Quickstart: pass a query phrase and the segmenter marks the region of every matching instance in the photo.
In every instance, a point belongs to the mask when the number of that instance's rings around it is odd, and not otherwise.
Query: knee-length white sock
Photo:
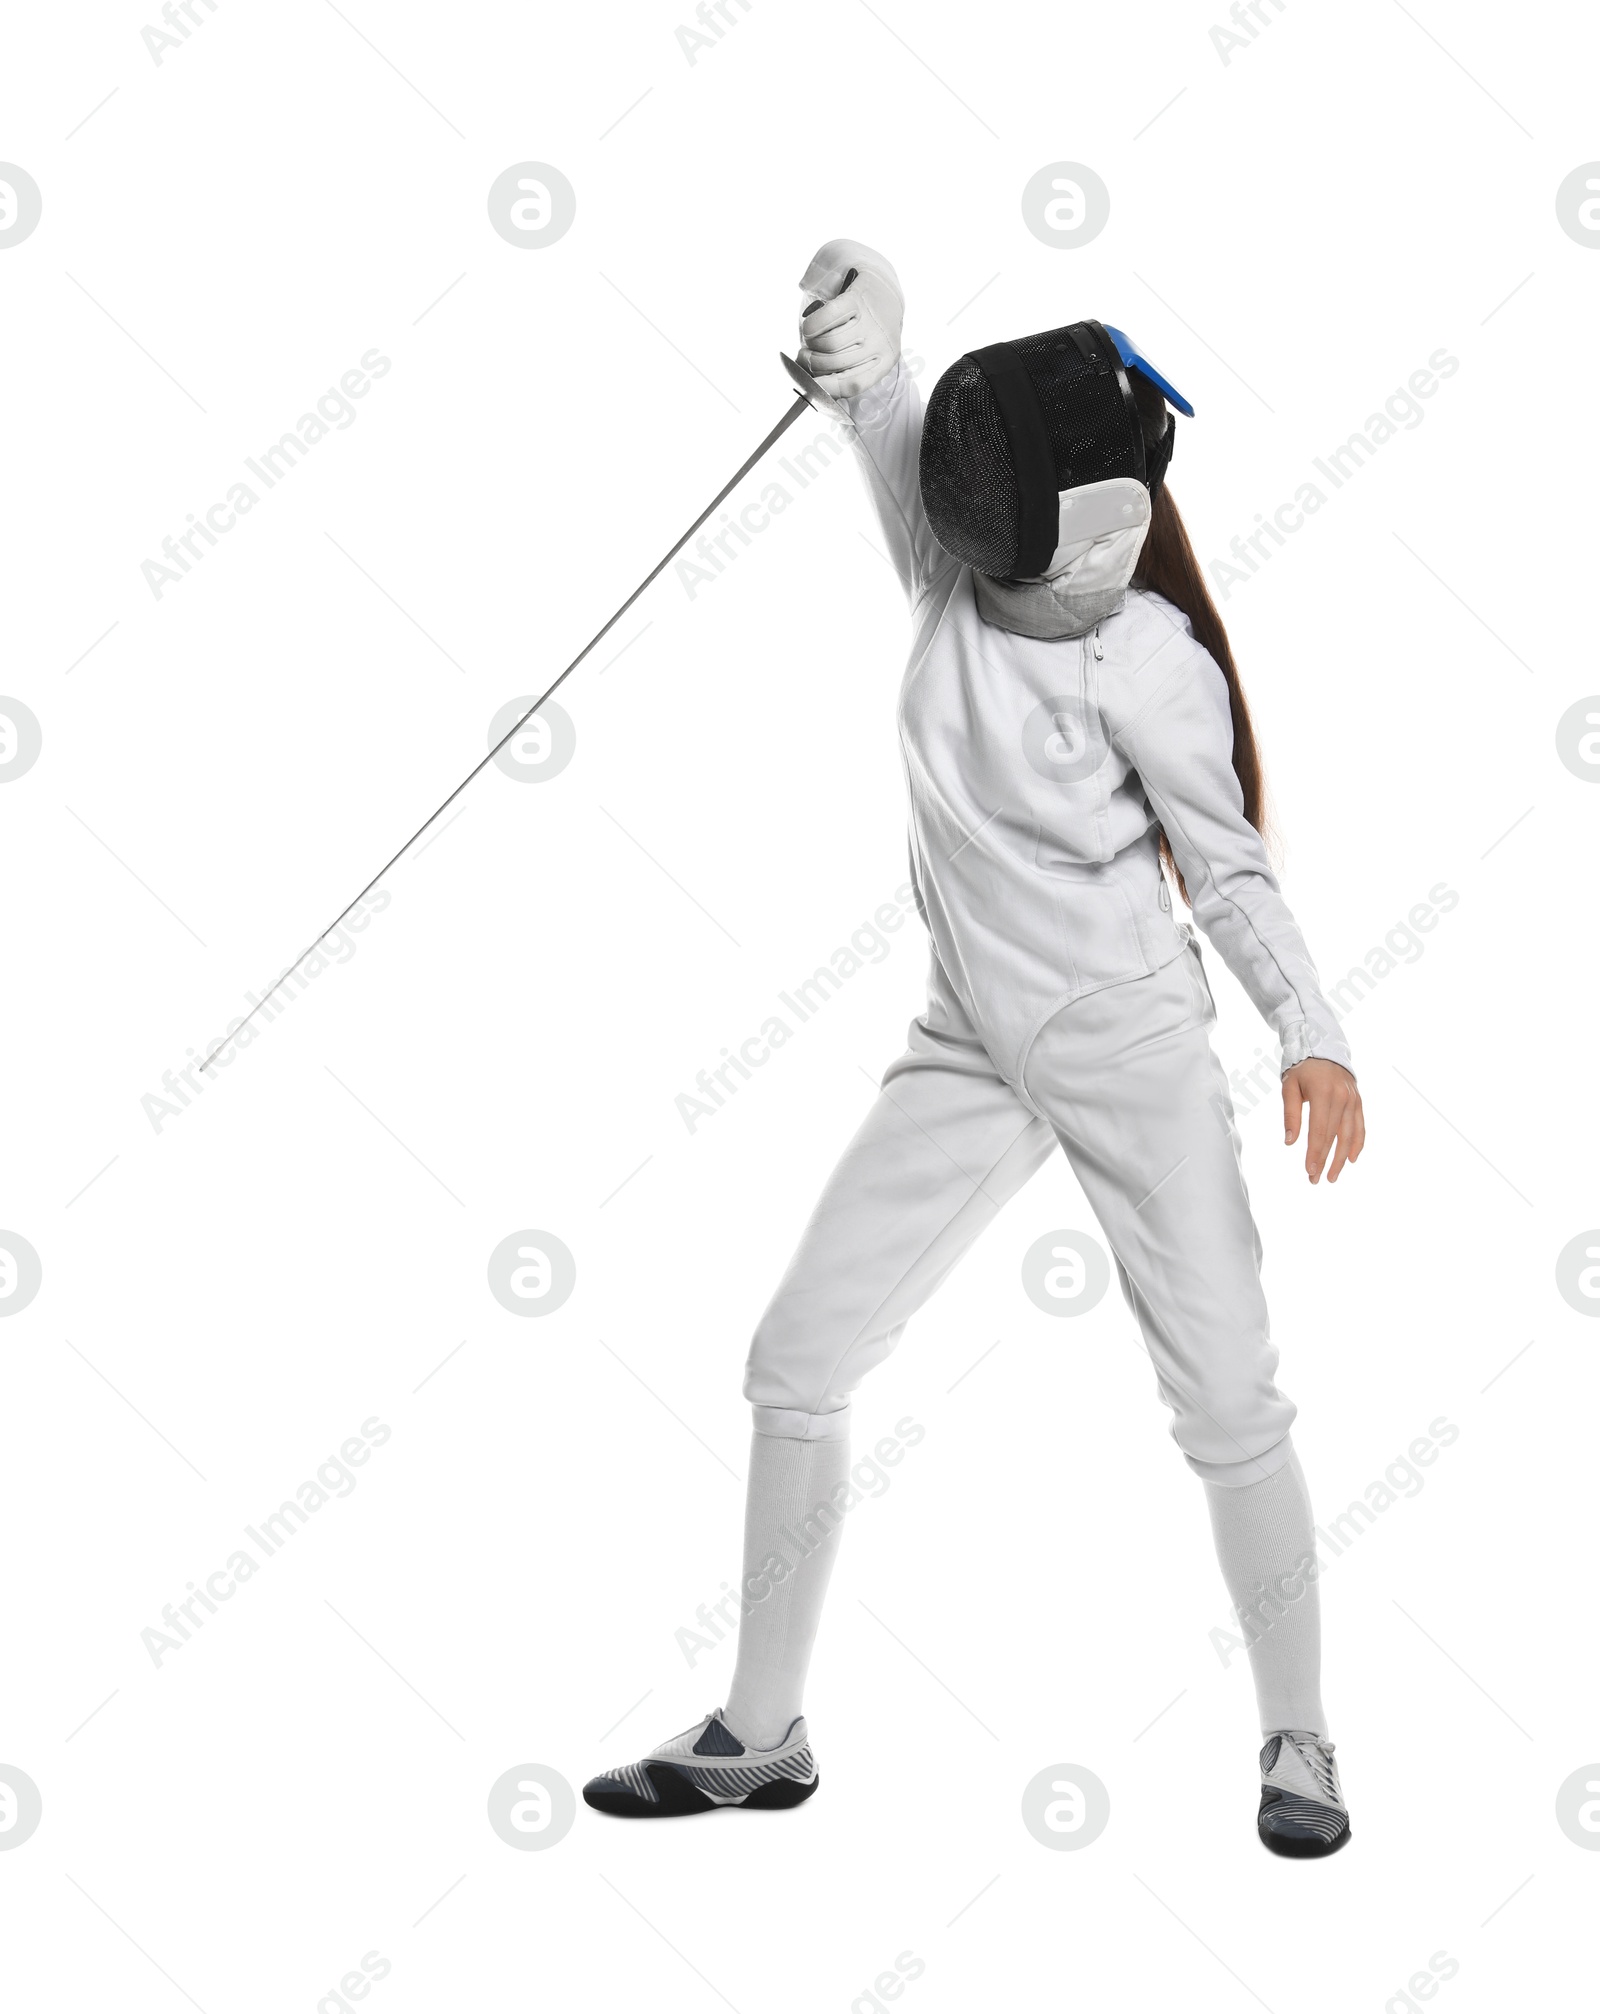
[[[1292,1451],[1288,1462],[1266,1479],[1237,1488],[1206,1482],[1205,1487],[1219,1562],[1247,1642],[1263,1732],[1299,1728],[1325,1737],[1328,1731],[1320,1698],[1320,1618],[1316,1570],[1316,1547],[1308,1493],[1297,1457]]]
[[[779,1746],[800,1710],[804,1682],[837,1549],[841,1513],[831,1502],[832,1492],[849,1477],[849,1441],[779,1439],[757,1433],[752,1436],[747,1492],[741,1613],[736,1667],[723,1718],[748,1748]]]

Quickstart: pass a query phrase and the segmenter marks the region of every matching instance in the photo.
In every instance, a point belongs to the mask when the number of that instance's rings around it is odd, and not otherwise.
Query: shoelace
[[[1282,1738],[1290,1744],[1309,1770],[1314,1781],[1330,1804],[1341,1804],[1342,1800],[1332,1758],[1335,1751],[1335,1743],[1305,1731],[1285,1730]]]

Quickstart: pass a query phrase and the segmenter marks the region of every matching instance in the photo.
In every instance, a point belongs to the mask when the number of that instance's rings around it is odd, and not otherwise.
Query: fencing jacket
[[[909,792],[912,868],[938,961],[999,1070],[1015,1086],[1042,1025],[1078,996],[1153,971],[1182,954],[1192,934],[1175,920],[1157,849],[1164,829],[1190,895],[1194,918],[1279,1036],[1282,1069],[1314,1055],[1350,1067],[1350,1054],[1258,835],[1247,821],[1232,761],[1232,726],[1225,678],[1180,611],[1158,594],[1129,589],[1123,606],[1082,637],[1034,639],[985,622],[975,603],[972,571],[938,546],[923,515],[918,479],[922,402],[902,360],[887,380],[835,408],[850,434],[896,568],[910,597],[914,636],[897,715]]]

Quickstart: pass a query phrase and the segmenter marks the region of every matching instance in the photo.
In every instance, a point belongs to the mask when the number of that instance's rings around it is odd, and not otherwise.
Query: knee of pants
[[[1292,1436],[1286,1432],[1280,1441],[1259,1453],[1234,1462],[1220,1463],[1207,1461],[1185,1451],[1185,1459],[1190,1469],[1204,1481],[1230,1488],[1242,1488],[1267,1479],[1290,1460],[1293,1452]]]
[[[1189,1392],[1162,1391],[1173,1412],[1172,1433],[1192,1470],[1207,1481],[1238,1488],[1266,1478],[1289,1458],[1289,1433],[1297,1411],[1295,1404],[1278,1390],[1269,1375],[1208,1379]]]
[[[755,1431],[775,1438],[836,1439],[848,1438],[851,1396],[863,1376],[894,1349],[904,1329],[903,1323],[866,1342],[856,1341],[841,1355],[833,1341],[818,1342],[815,1334],[789,1319],[781,1300],[770,1308],[755,1332],[746,1364],[743,1390],[753,1409]]]

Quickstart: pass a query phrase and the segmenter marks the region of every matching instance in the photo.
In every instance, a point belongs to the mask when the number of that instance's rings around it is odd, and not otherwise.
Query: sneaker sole
[[[1315,1837],[1294,1837],[1272,1832],[1258,1825],[1258,1836],[1268,1851],[1281,1857],[1306,1858],[1326,1857],[1340,1850],[1351,1838],[1350,1828],[1347,1823],[1343,1829],[1332,1841],[1324,1841]]]
[[[653,1762],[645,1766],[658,1794],[653,1802],[624,1791],[605,1791],[584,1787],[584,1801],[595,1810],[617,1817],[646,1819],[685,1816],[724,1810],[773,1810],[793,1808],[810,1798],[820,1785],[820,1773],[805,1783],[783,1778],[760,1786],[737,1802],[719,1802],[705,1796],[683,1773],[666,1764]]]
[[[1263,1784],[1257,1819],[1258,1836],[1269,1851],[1282,1857],[1303,1858],[1325,1857],[1343,1847],[1350,1835],[1348,1816],[1335,1807],[1285,1791],[1275,1785]],[[1266,1823],[1274,1815],[1281,1821],[1282,1829]],[[1330,1821],[1340,1821],[1330,1833]]]

